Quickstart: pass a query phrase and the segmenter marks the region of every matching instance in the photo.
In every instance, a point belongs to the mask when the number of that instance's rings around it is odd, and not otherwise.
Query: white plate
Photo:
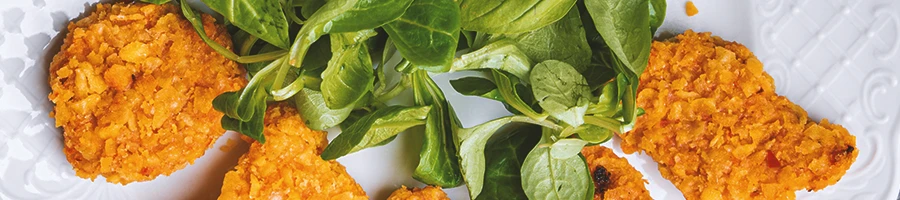
[[[699,14],[691,18],[684,15],[684,0],[670,0],[666,22],[661,30],[677,33],[689,28],[699,31],[709,31],[726,39],[743,43],[756,53],[776,82],[778,92],[805,108],[814,119],[828,118],[848,128],[857,138],[859,157],[844,177],[835,185],[814,193],[797,192],[799,199],[896,199],[900,188],[900,89],[900,58],[897,53],[900,46],[900,0],[826,0],[698,1]],[[227,153],[218,149],[228,139],[236,139],[238,134],[230,132],[194,164],[167,177],[163,176],[151,181],[123,186],[106,183],[102,178],[93,182],[76,177],[62,152],[61,130],[54,127],[54,120],[47,116],[53,105],[48,101],[47,70],[50,58],[57,50],[63,36],[58,34],[69,20],[76,17],[98,0],[64,0],[49,2],[42,0],[0,2],[0,128],[0,199],[212,199],[217,196],[223,175],[247,148],[244,143]],[[373,199],[383,199],[402,184],[417,186],[422,184],[410,178],[418,153],[420,136],[412,134],[403,134],[388,146],[369,149],[339,159]],[[450,88],[447,80],[459,75],[437,75],[436,80],[456,108],[464,126],[471,126],[507,114],[499,103],[459,95]],[[649,182],[647,186],[655,199],[679,199],[683,198],[670,182],[660,177],[655,163],[645,155],[625,155],[631,164],[644,173]],[[465,187],[445,189],[455,199],[467,199]],[[604,145],[617,146],[617,140]]]

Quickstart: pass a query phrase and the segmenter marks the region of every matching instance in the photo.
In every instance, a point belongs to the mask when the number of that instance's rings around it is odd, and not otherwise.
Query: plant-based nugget
[[[763,65],[747,48],[738,43],[725,41],[708,33],[696,33],[690,30],[670,41],[653,43],[649,65],[641,76],[637,105],[645,109],[646,114],[638,118],[634,130],[620,135],[623,139],[621,146],[626,153],[644,151],[658,163],[661,175],[669,180],[689,199],[794,199],[796,190],[819,190],[836,183],[846,172],[858,155],[854,136],[841,126],[824,119],[819,123],[812,121],[804,110],[784,97],[776,94],[773,79],[763,71]]]
[[[50,100],[56,105],[50,116],[56,118],[56,126],[63,128],[64,151],[77,176],[93,179],[102,174],[108,182],[126,184],[136,181],[147,181],[183,168],[202,155],[225,131],[219,124],[223,114],[213,109],[212,100],[221,93],[238,90],[246,83],[244,72],[238,65],[215,52],[204,43],[176,8],[170,4],[160,5],[137,3],[99,4],[89,16],[68,25],[68,33],[59,53],[54,58],[49,69]],[[204,23],[209,36],[221,44],[230,46],[230,37],[223,27],[216,26],[212,17],[203,15]]]
[[[298,112],[292,105],[285,103],[278,103],[269,107],[266,113],[264,121],[265,125],[264,132],[267,141],[263,144],[255,141],[251,144],[249,152],[241,157],[235,169],[226,174],[219,199],[368,199],[364,191],[337,161],[325,161],[319,156],[327,144],[326,132],[312,130],[306,127]]]
[[[427,186],[423,188],[407,188],[405,185],[391,193],[387,200],[448,200],[450,199],[446,194],[440,187],[434,186]]]
[[[619,157],[610,149],[599,145],[584,147],[581,152],[585,158],[591,173],[592,179],[595,185],[594,200],[639,199],[651,199],[649,192],[645,186],[646,180],[643,179],[643,175],[628,163],[626,159]]]

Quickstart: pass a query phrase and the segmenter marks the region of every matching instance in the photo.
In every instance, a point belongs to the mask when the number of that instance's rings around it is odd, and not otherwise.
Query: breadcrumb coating
[[[450,199],[442,189],[438,186],[427,186],[423,188],[407,188],[405,185],[391,193],[387,200],[448,200]]]
[[[608,178],[609,182],[604,191],[595,191],[594,200],[614,200],[621,199],[625,200],[644,199],[648,200],[651,199],[649,192],[644,185],[647,181],[643,179],[642,174],[629,164],[627,160],[618,156],[610,149],[606,147],[596,145],[583,148],[581,152],[584,156],[586,160],[592,176],[592,180],[596,181],[597,177],[595,172],[602,166],[608,174]]]
[[[94,179],[99,175],[104,176],[108,182],[126,184],[136,181],[147,181],[183,168],[200,156],[225,132],[219,124],[223,114],[213,109],[211,101],[221,93],[238,90],[246,83],[244,72],[238,65],[215,52],[204,43],[176,7],[170,4],[158,5],[138,3],[125,3],[107,4],[99,3],[89,16],[68,25],[68,32],[60,51],[52,60],[49,71],[50,99],[56,105],[50,115],[55,118],[57,127],[62,127],[65,145],[64,152],[79,177]],[[230,37],[223,27],[216,26],[212,17],[203,14],[203,20],[208,36],[226,47],[231,47]]]
[[[842,177],[857,157],[855,137],[844,128],[825,119],[818,124],[810,119],[804,110],[784,97],[776,94],[772,78],[764,72],[762,63],[745,47],[738,43],[725,41],[708,33],[696,33],[689,30],[672,41],[653,42],[648,69],[641,75],[637,104],[646,110],[646,114],[638,118],[635,129],[619,136],[623,138],[621,145],[626,154],[643,150],[658,163],[662,176],[673,182],[687,199],[794,199],[796,190],[819,190],[835,183]]]
[[[264,134],[266,138],[265,145],[255,141],[251,144],[249,152],[241,157],[235,169],[226,174],[219,199],[368,199],[364,191],[337,161],[325,161],[319,156],[327,145],[326,132],[312,130],[307,127],[297,111],[292,105],[285,103],[278,103],[268,107],[264,121]]]

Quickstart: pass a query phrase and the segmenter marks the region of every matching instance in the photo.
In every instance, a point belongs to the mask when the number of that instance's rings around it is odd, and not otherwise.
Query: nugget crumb
[[[596,186],[599,186],[595,189],[594,200],[639,199],[652,199],[644,184],[647,182],[643,178],[642,174],[629,164],[627,160],[618,156],[610,149],[599,145],[585,147],[581,151],[586,160]],[[602,183],[598,184],[599,179]],[[607,177],[598,177],[600,175]]]
[[[658,164],[661,175],[673,183],[688,199],[794,199],[796,190],[819,190],[836,183],[846,172],[858,155],[854,136],[845,129],[824,119],[818,124],[810,119],[804,110],[784,97],[776,94],[773,79],[763,71],[763,65],[746,47],[738,43],[725,41],[708,33],[696,33],[689,30],[670,41],[653,43],[648,67],[641,76],[636,105],[645,109],[646,114],[637,118],[634,130],[618,136],[623,138],[621,146],[626,153],[647,152]]]
[[[239,90],[246,82],[243,70],[235,63],[216,53],[203,42],[188,22],[180,16],[179,9],[170,4],[158,5],[139,3],[125,3],[107,4],[99,3],[90,15],[67,26],[68,33],[60,50],[51,63],[49,73],[49,84],[52,90],[48,97],[56,105],[50,116],[55,118],[57,127],[63,127],[64,153],[79,177],[93,179],[102,174],[108,182],[126,184],[136,181],[147,181],[183,168],[204,153],[224,131],[219,123],[223,114],[212,108],[212,99],[223,92]],[[217,26],[209,15],[203,15],[203,23],[211,38],[227,47],[231,47],[230,38],[223,27]]]
[[[310,130],[295,108],[290,104],[282,102],[268,107],[264,121],[264,134],[266,138],[265,145],[255,141],[251,144],[249,152],[240,158],[235,169],[226,174],[219,199],[368,199],[364,191],[337,161],[325,161],[319,156],[327,145],[326,132]]]
[[[388,199],[389,200],[449,200],[449,198],[444,191],[440,187],[436,186],[427,186],[423,188],[407,188],[404,184],[402,187],[392,192]]]
[[[685,9],[686,15],[690,17],[695,15],[699,13],[699,11],[692,1],[687,1],[685,7]]]

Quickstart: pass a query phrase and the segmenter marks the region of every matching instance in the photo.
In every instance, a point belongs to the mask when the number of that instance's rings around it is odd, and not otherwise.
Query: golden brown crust
[[[221,93],[240,89],[246,82],[242,69],[236,64],[213,51],[197,35],[175,6],[168,4],[160,6],[140,3],[101,4],[89,16],[68,25],[68,32],[61,50],[54,58],[50,66],[49,83],[52,90],[48,98],[56,105],[51,115],[56,119],[56,125],[64,130],[65,154],[79,177],[93,179],[102,174],[108,182],[124,184],[153,179],[159,175],[167,175],[186,166],[204,153],[224,131],[219,124],[222,114],[212,108],[211,100]],[[223,27],[216,26],[212,17],[203,15],[204,26],[211,38],[227,47],[231,46],[230,37]]]
[[[623,138],[622,147],[626,154],[644,150],[658,163],[662,176],[673,182],[688,199],[793,199],[795,191],[800,189],[819,190],[838,181],[854,161],[858,153],[854,137],[847,130],[824,119],[818,124],[808,118],[805,111],[785,98],[776,94],[772,78],[764,72],[761,62],[745,47],[738,43],[724,41],[707,33],[695,33],[689,30],[678,36],[676,41],[653,43],[648,67],[641,77],[637,105],[645,109],[646,114],[638,118],[635,129],[619,136]]]
[[[629,164],[627,160],[617,156],[611,149],[597,145],[583,148],[581,152],[584,155],[593,178],[595,170],[602,165],[609,173],[609,184],[605,192],[595,192],[594,197],[595,200],[611,200],[624,199],[622,200],[652,199],[648,191],[645,186],[646,180],[644,180],[642,174]]]
[[[449,198],[446,194],[440,187],[436,186],[427,186],[423,188],[407,188],[405,185],[391,193],[387,200],[449,200]]]
[[[307,128],[294,107],[286,103],[278,103],[268,107],[264,121],[265,125],[264,134],[266,138],[265,145],[254,141],[251,145],[249,152],[241,157],[235,169],[226,174],[219,199],[367,199],[365,192],[361,188],[338,162],[322,160],[319,155],[327,145],[326,133]]]

